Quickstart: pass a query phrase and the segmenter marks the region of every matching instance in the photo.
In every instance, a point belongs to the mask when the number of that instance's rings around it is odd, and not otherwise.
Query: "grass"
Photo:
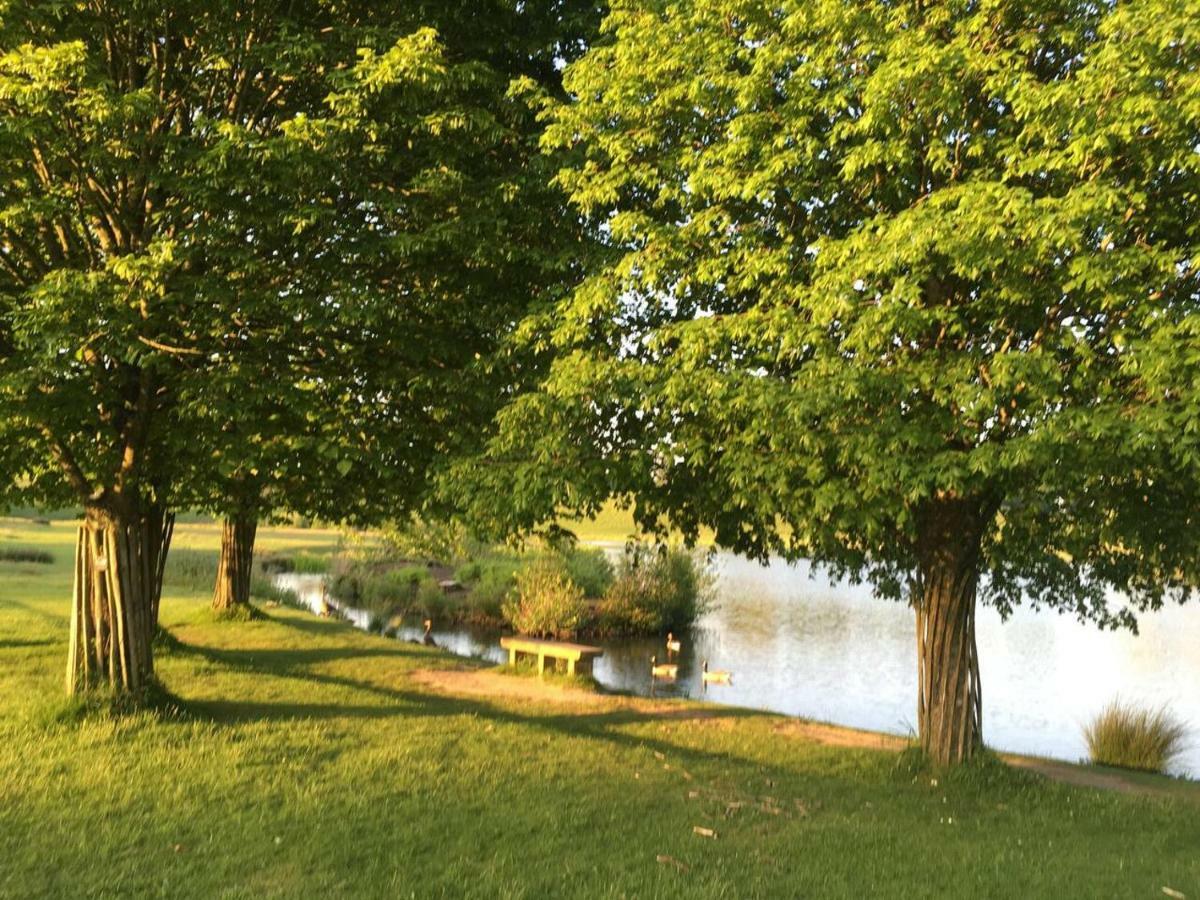
[[[1165,709],[1141,708],[1115,699],[1097,715],[1083,730],[1091,762],[1095,764],[1159,773],[1164,772],[1175,757],[1183,751],[1188,731],[1185,725],[1176,719]]]
[[[637,538],[644,537],[634,523],[632,510],[620,508],[615,501],[608,501],[596,516],[584,519],[570,518],[561,519],[559,524],[573,532],[582,543],[622,544],[632,537]],[[712,545],[713,536],[710,530],[704,528],[700,533],[698,543],[702,546]]]
[[[1193,897],[1200,889],[1200,813],[1188,799],[1127,796],[1057,785],[988,760],[950,777],[933,775],[907,755],[828,746],[791,733],[783,717],[682,702],[655,702],[560,691],[514,696],[435,693],[416,672],[469,669],[470,664],[427,648],[376,637],[282,606],[249,623],[217,620],[207,614],[208,592],[168,588],[161,618],[172,636],[156,657],[167,699],[156,711],[113,717],[61,697],[72,536],[69,524],[0,528],[4,539],[48,550],[52,567],[0,561],[0,896],[345,897],[441,896],[752,897],[779,896],[1160,896],[1163,885]],[[264,528],[264,550],[322,553],[337,542],[334,533]],[[217,529],[198,524],[180,528],[179,547],[213,550]],[[500,679],[536,691],[536,681]],[[715,831],[716,839],[696,835],[697,826]]]

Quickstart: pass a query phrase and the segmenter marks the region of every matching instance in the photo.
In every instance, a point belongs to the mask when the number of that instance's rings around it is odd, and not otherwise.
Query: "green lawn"
[[[1200,807],[1186,799],[1142,798],[1061,786],[992,765],[953,777],[913,774],[894,753],[823,746],[781,732],[779,717],[708,707],[545,693],[541,698],[436,694],[418,684],[412,672],[462,665],[434,650],[393,642],[282,607],[251,623],[212,621],[204,593],[165,596],[162,618],[179,644],[158,656],[158,673],[183,706],[181,715],[70,719],[61,697],[72,534],[68,523],[24,527],[0,522],[0,544],[48,548],[58,555],[53,566],[0,562],[0,895],[17,898],[44,896],[512,896],[665,897],[848,896],[1161,897],[1163,886],[1200,897]],[[268,529],[261,537],[266,547],[329,550],[337,540],[333,533]],[[180,529],[179,545],[215,547],[216,529],[193,524]],[[695,835],[694,825],[716,830],[716,839]]]
[[[582,543],[623,543],[631,537],[644,539],[644,536],[634,524],[632,510],[620,508],[615,501],[607,502],[597,515],[587,519],[563,518],[559,523],[574,533]],[[703,546],[711,545],[713,536],[709,529],[702,529],[698,537],[698,543]]]

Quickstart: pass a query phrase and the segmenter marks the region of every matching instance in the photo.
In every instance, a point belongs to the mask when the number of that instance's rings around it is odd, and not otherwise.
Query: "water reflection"
[[[655,683],[655,695],[701,698],[904,735],[915,730],[916,664],[913,614],[906,606],[874,599],[867,587],[831,582],[821,574],[811,577],[807,566],[775,562],[766,567],[723,553],[716,558],[719,602],[682,640],[677,681]],[[990,747],[1073,760],[1086,755],[1081,726],[1114,697],[1166,707],[1193,727],[1191,743],[1175,770],[1200,775],[1200,603],[1142,617],[1140,636],[1102,631],[1053,613],[1021,609],[1005,624],[992,609],[980,609],[977,620],[984,705],[984,735]],[[605,687],[644,695],[651,692],[650,656],[666,661],[665,642],[658,638],[598,642],[606,652],[595,664],[595,676]],[[436,644],[457,654],[504,663],[497,633],[459,629],[433,631]],[[295,589],[309,606],[320,609],[321,576],[280,575],[280,584]],[[700,670],[706,658],[711,668],[732,671],[733,684],[703,686]],[[421,641],[419,621],[399,630],[398,639]],[[360,611],[347,611],[357,626],[366,628],[369,617]]]

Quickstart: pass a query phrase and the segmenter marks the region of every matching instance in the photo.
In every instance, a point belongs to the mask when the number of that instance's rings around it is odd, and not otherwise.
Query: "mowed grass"
[[[0,522],[0,542],[47,548],[55,565],[0,564],[0,896],[293,897],[760,897],[1031,897],[1161,896],[1164,885],[1191,897],[1200,894],[1200,808],[1186,800],[1129,796],[1061,786],[992,763],[950,777],[917,771],[893,752],[825,746],[793,735],[780,717],[678,702],[658,703],[549,692],[540,697],[433,694],[413,674],[466,665],[435,650],[390,641],[287,608],[271,608],[266,619],[234,623],[209,617],[207,591],[167,594],[161,619],[176,641],[157,656],[158,674],[180,704],[179,715],[65,718],[62,698],[72,533],[68,523],[26,527]],[[322,552],[337,542],[333,533],[263,530],[265,547]],[[216,528],[181,527],[181,546],[215,547]]]
[[[633,518],[632,508],[623,508],[614,501],[608,501],[595,516],[584,519],[563,517],[559,524],[571,531],[582,543],[622,544],[631,538],[638,539],[645,539],[645,535],[636,525]],[[712,545],[713,535],[709,529],[702,529],[698,537],[698,545],[707,547]],[[674,539],[680,539],[676,532]]]

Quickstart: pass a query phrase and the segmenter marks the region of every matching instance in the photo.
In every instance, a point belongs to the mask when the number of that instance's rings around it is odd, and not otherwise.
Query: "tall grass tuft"
[[[1110,703],[1083,729],[1092,763],[1153,772],[1164,772],[1175,757],[1183,751],[1187,727],[1162,707],[1155,709],[1137,707],[1117,699]]]

